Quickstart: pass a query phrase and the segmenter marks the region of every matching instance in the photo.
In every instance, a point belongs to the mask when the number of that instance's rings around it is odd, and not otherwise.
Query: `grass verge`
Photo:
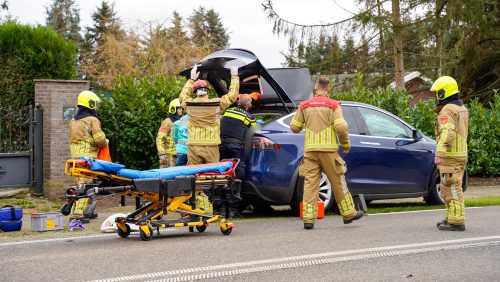
[[[59,210],[63,203],[61,200],[51,201],[45,198],[31,197],[27,197],[24,195],[16,195],[16,198],[6,198],[0,199],[0,207],[7,205],[16,207],[20,207],[23,209],[23,213],[29,212],[33,210],[37,212],[48,212],[59,211]]]
[[[373,203],[368,205],[369,214],[396,212],[413,211],[422,210],[443,209],[445,205],[436,205],[430,206],[423,202],[404,202],[400,203]],[[487,196],[475,198],[465,199],[465,207],[480,207],[485,206],[500,205],[500,196]]]

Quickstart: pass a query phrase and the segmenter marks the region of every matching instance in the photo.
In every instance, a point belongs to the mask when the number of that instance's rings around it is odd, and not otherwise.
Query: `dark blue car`
[[[201,78],[208,80],[219,95],[226,94],[230,79],[228,68],[233,65],[238,65],[241,82],[241,94],[257,91],[262,94],[259,100],[254,101],[252,112],[257,116],[274,117],[263,125],[258,131],[249,133],[246,144],[246,179],[242,192],[244,203],[256,205],[289,205],[296,210],[302,199],[303,181],[298,175],[299,165],[303,157],[303,134],[292,134],[289,125],[300,102],[312,97],[313,88],[309,70],[301,68],[265,69],[251,51],[240,49],[230,49],[212,53],[198,63]],[[374,106],[354,102],[342,101],[342,107],[345,118],[349,125],[349,132],[351,147],[349,155],[341,153],[347,164],[348,170],[346,176],[349,189],[353,195],[363,194],[366,200],[418,197],[423,197],[428,204],[443,204],[439,194],[439,177],[434,162],[435,142],[395,115]],[[334,202],[331,186],[326,176],[322,175],[320,186],[320,199],[324,201],[326,210],[331,208]],[[180,74],[188,76],[190,68]]]

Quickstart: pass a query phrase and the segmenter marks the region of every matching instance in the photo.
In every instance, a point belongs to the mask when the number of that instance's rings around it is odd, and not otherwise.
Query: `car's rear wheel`
[[[423,198],[428,205],[442,205],[445,203],[440,194],[440,184],[439,186],[440,180],[439,171],[436,169],[434,169],[433,173],[429,182],[428,192],[428,196]]]
[[[324,207],[325,211],[329,211],[332,207],[334,205],[335,201],[331,184],[328,179],[326,175],[322,171],[321,175],[319,187],[319,199],[324,202]],[[298,214],[300,211],[300,202],[302,202],[303,196],[304,182],[302,176],[297,182],[294,194],[290,205],[293,211]]]
[[[445,204],[444,200],[441,196],[440,191],[440,178],[439,171],[436,167],[433,172],[432,178],[429,185],[428,189],[428,196],[423,198],[428,205],[441,205]],[[462,184],[462,190],[464,193],[467,189],[468,179],[468,172],[466,168],[463,175]]]

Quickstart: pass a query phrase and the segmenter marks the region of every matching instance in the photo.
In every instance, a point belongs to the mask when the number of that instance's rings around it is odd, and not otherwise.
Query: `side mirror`
[[[419,131],[415,129],[412,132],[412,136],[415,141],[417,141],[423,138],[423,134]]]

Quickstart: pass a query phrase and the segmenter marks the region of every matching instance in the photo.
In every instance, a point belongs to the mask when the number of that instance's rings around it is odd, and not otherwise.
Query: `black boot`
[[[463,224],[458,225],[447,223],[445,224],[441,224],[438,228],[443,231],[465,231],[465,225]]]
[[[447,220],[445,220],[447,219],[443,220],[437,223],[436,225],[439,229],[440,225],[443,225],[448,224]]]
[[[344,224],[349,224],[353,222],[354,220],[358,220],[364,216],[364,215],[363,211],[357,211],[356,215],[351,219],[347,220],[343,220]]]
[[[304,229],[313,229],[314,227],[314,223],[304,223]]]

